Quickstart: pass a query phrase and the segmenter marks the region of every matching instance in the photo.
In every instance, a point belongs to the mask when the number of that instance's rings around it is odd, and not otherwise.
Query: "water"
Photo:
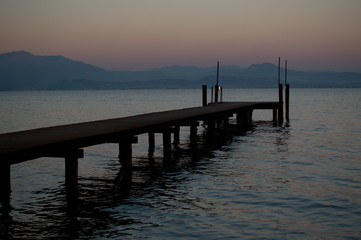
[[[117,144],[106,144],[85,148],[85,158],[79,160],[79,198],[76,208],[70,208],[65,198],[64,181],[64,160],[54,158],[43,158],[15,165],[11,167],[12,193],[11,205],[13,209],[9,214],[1,213],[0,220],[1,238],[42,239],[46,238],[66,239],[247,239],[361,239],[361,89],[291,89],[290,112],[290,126],[273,127],[271,123],[272,112],[268,110],[254,112],[255,125],[253,129],[242,134],[224,134],[215,141],[209,141],[203,134],[203,128],[199,127],[198,133],[201,139],[197,151],[189,151],[189,128],[181,128],[181,141],[180,150],[174,152],[174,162],[162,163],[161,135],[157,135],[155,157],[150,159],[147,154],[147,135],[140,135],[138,144],[133,144],[133,161],[134,167],[131,183],[119,184],[120,165],[117,160]],[[141,113],[196,106],[201,105],[201,90],[136,90],[124,91],[0,92],[0,133],[47,126],[132,115]],[[228,101],[277,101],[277,89],[224,89],[224,99]]]

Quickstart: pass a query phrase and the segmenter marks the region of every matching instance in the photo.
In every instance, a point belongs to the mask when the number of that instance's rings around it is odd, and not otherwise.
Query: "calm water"
[[[189,128],[182,128],[180,150],[174,152],[174,162],[162,163],[161,135],[157,135],[155,157],[150,159],[147,154],[147,135],[140,135],[138,144],[133,145],[134,168],[131,183],[119,184],[120,166],[117,160],[118,148],[116,144],[107,144],[86,148],[84,158],[79,160],[79,198],[77,207],[69,210],[64,193],[64,163],[63,159],[43,158],[12,166],[12,212],[0,215],[0,238],[61,239],[234,239],[361,239],[361,89],[291,89],[290,127],[273,127],[270,121],[272,117],[272,111],[258,111],[254,112],[255,127],[243,134],[224,134],[216,140],[210,141],[203,137],[203,127],[199,127],[200,142],[197,151],[190,151],[188,138]],[[47,126],[109,118],[163,110],[196,106],[201,105],[201,90],[136,90],[130,91],[0,92],[0,133]],[[273,89],[225,89],[224,100],[231,101],[277,100],[277,91]]]

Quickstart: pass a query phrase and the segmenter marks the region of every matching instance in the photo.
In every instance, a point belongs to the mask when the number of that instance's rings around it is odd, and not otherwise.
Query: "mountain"
[[[175,88],[198,88],[204,84],[211,86],[215,84],[216,80],[216,67],[202,68],[191,66],[172,66],[142,71],[108,71],[98,67],[78,61],[71,60],[62,56],[39,56],[23,51],[17,51],[8,53],[0,54],[0,90],[60,90],[83,89],[122,89]],[[270,63],[263,63],[261,64],[253,64],[246,68],[237,66],[221,66],[219,81],[220,85],[226,88],[262,88],[277,87],[278,79],[278,67]],[[361,73],[341,72],[315,72],[288,70],[288,80],[292,87],[361,87]],[[283,80],[284,70],[282,68],[282,82]]]

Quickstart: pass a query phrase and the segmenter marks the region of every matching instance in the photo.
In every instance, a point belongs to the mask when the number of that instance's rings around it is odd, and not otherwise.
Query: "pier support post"
[[[164,159],[170,159],[171,157],[171,129],[166,129],[165,131],[164,129],[163,136],[163,145]]]
[[[133,136],[125,139],[123,139],[120,141],[119,142],[119,157],[118,155],[119,161],[122,165],[122,167],[129,169],[132,167],[132,144],[138,142],[138,138]]]
[[[77,192],[78,182],[78,158],[77,154],[71,152],[65,155],[65,184],[67,199],[75,199],[77,195],[78,191]]]
[[[245,112],[240,112],[236,113],[236,117],[237,129],[240,130],[246,129],[250,126],[249,123],[249,112],[247,111]]]
[[[178,125],[176,126],[174,126],[174,130],[173,143],[175,146],[179,145],[180,141],[180,126]]]
[[[273,108],[273,124],[276,125],[277,123],[277,108]]]
[[[11,177],[10,173],[11,167],[10,169],[10,164],[6,163],[2,163],[0,166],[0,200],[2,204],[2,208],[4,209],[8,207],[10,203],[11,189]]]
[[[229,116],[225,116],[223,119],[223,126],[224,130],[228,130],[229,126]]]
[[[197,134],[197,130],[198,122],[193,122],[195,123],[190,124],[190,138],[191,146],[194,147],[197,145],[197,138],[198,138]]]
[[[253,113],[253,109],[252,109],[248,111],[248,126],[251,127],[252,127],[252,123],[253,119],[252,121]]]
[[[148,141],[149,147],[148,152],[149,156],[153,156],[155,149],[155,133],[153,132],[149,132],[148,135]]]
[[[214,119],[210,119],[206,122],[208,122],[208,134],[212,136],[215,136],[217,131],[216,130],[216,121]]]

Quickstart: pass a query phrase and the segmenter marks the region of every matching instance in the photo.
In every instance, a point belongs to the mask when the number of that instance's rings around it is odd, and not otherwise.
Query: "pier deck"
[[[89,146],[105,143],[119,143],[120,149],[126,152],[120,155],[126,156],[128,162],[131,161],[131,145],[134,141],[134,136],[145,133],[164,132],[164,148],[169,147],[170,132],[166,130],[175,127],[185,125],[192,126],[196,121],[207,120],[209,129],[211,128],[210,124],[224,119],[233,114],[246,117],[236,122],[241,122],[246,118],[250,119],[249,114],[255,109],[273,109],[275,118],[275,111],[279,110],[281,106],[279,102],[223,102],[205,106],[158,112],[144,114],[126,117],[80,123],[29,130],[10,133],[0,134],[0,190],[2,201],[9,198],[10,192],[10,165],[25,161],[42,157],[61,157],[65,158],[66,168],[66,183],[68,178],[69,184],[76,188],[77,168],[77,159],[83,155],[83,148]]]

